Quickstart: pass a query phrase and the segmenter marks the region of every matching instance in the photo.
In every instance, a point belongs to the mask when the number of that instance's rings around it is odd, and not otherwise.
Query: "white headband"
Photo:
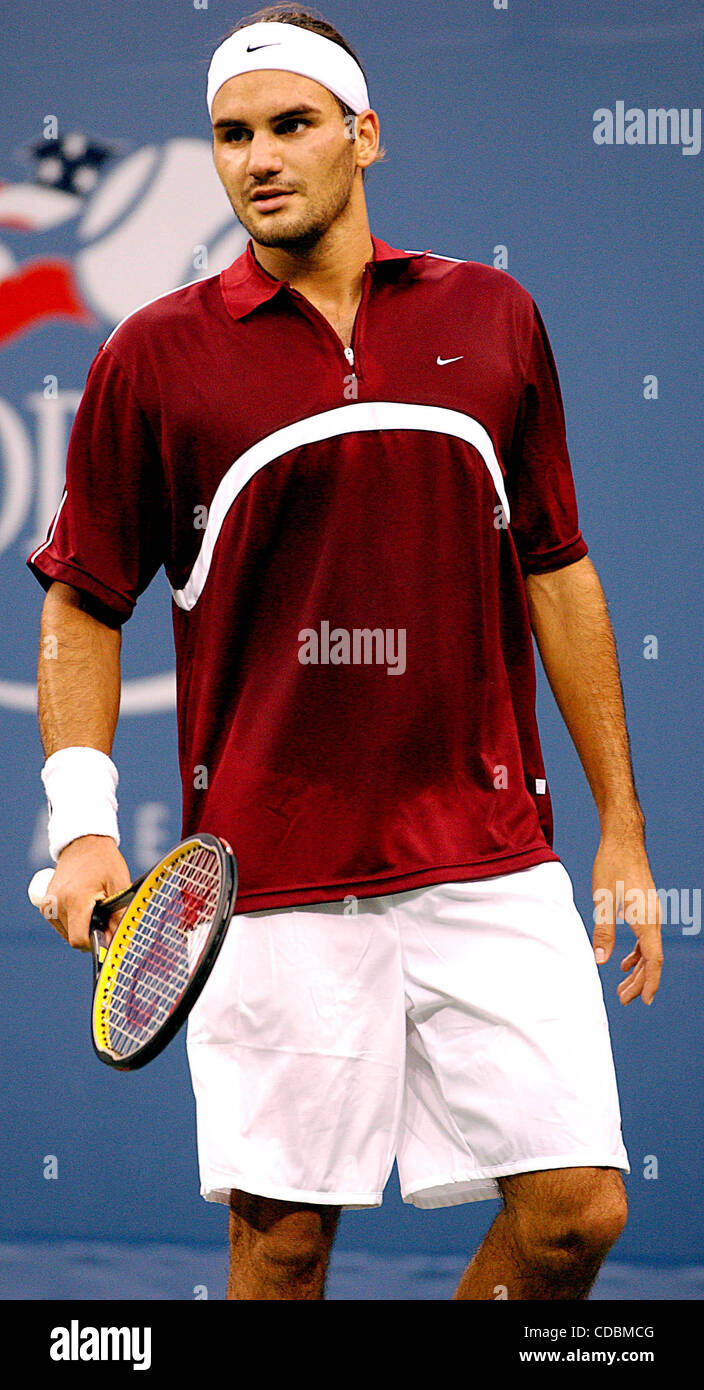
[[[229,36],[216,50],[211,61],[207,82],[207,106],[211,115],[215,95],[222,85],[231,78],[246,72],[270,69],[293,72],[311,78],[329,90],[357,114],[369,109],[367,85],[358,63],[337,43],[300,26],[276,22],[264,22],[251,25]]]

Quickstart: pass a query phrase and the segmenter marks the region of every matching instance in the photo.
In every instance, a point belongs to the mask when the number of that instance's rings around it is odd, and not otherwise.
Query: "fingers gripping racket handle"
[[[94,974],[96,979],[102,966],[107,948],[105,932],[111,916],[114,912],[126,907],[146,875],[141,878],[127,888],[109,898],[98,900],[93,909],[89,928],[90,940],[94,969]],[[28,887],[28,896],[34,906],[39,908],[47,893],[49,884],[55,872],[54,868],[46,868],[35,873]]]
[[[106,931],[111,916],[117,911],[126,908],[134,896],[136,890],[144,880],[145,875],[119,893],[96,902],[92,912],[89,928],[89,932],[95,979],[97,979],[103,964],[108,947]]]

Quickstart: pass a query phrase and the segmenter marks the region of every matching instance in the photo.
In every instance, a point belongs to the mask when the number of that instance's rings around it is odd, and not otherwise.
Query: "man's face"
[[[212,109],[214,163],[236,215],[254,241],[264,246],[293,249],[314,246],[344,211],[349,202],[357,169],[354,142],[349,137],[341,109],[333,94],[314,80],[291,73],[269,70],[243,74],[230,79],[217,92]],[[272,190],[282,190],[276,197],[268,196]]]

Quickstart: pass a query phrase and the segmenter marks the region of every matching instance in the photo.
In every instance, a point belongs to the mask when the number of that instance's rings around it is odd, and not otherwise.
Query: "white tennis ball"
[[[35,907],[39,907],[41,903],[47,895],[48,887],[55,871],[51,868],[44,868],[35,873],[28,887],[28,895],[30,900]]]

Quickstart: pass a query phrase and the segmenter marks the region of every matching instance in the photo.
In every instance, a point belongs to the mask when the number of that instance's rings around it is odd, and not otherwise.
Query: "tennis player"
[[[120,696],[120,628],[161,565],[173,591],[184,834],[207,829],[234,845],[241,875],[238,908],[217,966],[189,1020],[188,1053],[196,1101],[201,1195],[230,1207],[230,1299],[320,1299],[340,1210],[378,1206],[395,1157],[404,1201],[427,1208],[500,1197],[503,1205],[454,1295],[464,1300],[584,1299],[625,1221],[626,1150],[598,964],[610,958],[620,897],[653,889],[629,752],[615,645],[599,580],[579,528],[559,383],[545,327],[531,295],[505,272],[428,251],[399,250],[370,234],[363,175],[380,156],[380,131],[361,65],[337,30],[307,11],[277,6],[245,20],[214,52],[206,84],[215,166],[250,242],[228,270],[164,295],[129,315],[103,343],[92,364],[69,444],[66,488],[46,541],[28,561],[46,589],[41,650],[38,691],[59,932],[84,951],[92,902],[130,882],[119,844],[112,745]],[[551,804],[536,722],[532,635],[593,793],[601,828],[592,886],[607,906],[590,939],[574,903],[571,878],[554,849]],[[623,961],[619,1000],[653,1002],[661,967],[660,923],[633,914],[634,947]]]

